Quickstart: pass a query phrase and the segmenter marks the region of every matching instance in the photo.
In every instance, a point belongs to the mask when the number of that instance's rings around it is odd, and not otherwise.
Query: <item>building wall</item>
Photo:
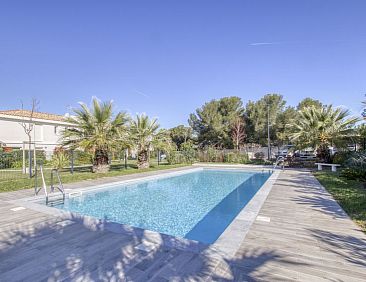
[[[38,121],[35,125],[32,134],[32,142],[36,141],[36,148],[43,150],[47,152],[52,152],[56,146],[60,143],[61,132],[64,127],[60,125],[46,124],[42,124]],[[6,147],[21,148],[24,141],[28,143],[28,137],[25,133],[23,128],[20,123],[16,121],[0,120],[0,141],[6,144]]]

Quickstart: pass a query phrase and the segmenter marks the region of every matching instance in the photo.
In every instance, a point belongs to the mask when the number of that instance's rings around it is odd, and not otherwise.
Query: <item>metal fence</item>
[[[0,191],[12,190],[11,187],[22,187],[27,188],[34,187],[34,177],[36,173],[36,164],[42,164],[44,169],[47,182],[49,173],[54,166],[56,156],[61,147],[57,144],[49,144],[33,142],[31,144],[25,143],[8,143],[0,149]],[[68,178],[75,173],[74,180],[81,174],[91,173],[92,163],[92,154],[79,150],[64,150],[66,157],[66,161],[60,170],[61,174],[63,178]],[[136,168],[137,164],[136,157],[130,154],[126,155],[125,151],[115,152],[110,155],[110,169],[112,173],[128,169]],[[163,157],[157,158],[157,152],[152,152],[150,162],[152,166],[164,165],[168,163],[167,158]]]
[[[39,142],[34,142],[30,144],[26,143],[17,143],[7,144],[0,149],[0,190],[11,190],[11,186],[24,187],[34,187],[34,177],[36,165],[40,163],[43,165],[47,178],[50,173],[46,173],[54,167],[55,157],[60,149],[59,144],[47,144]],[[203,162],[246,163],[256,161],[260,163],[267,159],[267,147],[248,146],[239,150],[231,150],[225,149],[221,150],[210,148],[203,150],[193,149],[189,151],[173,151],[167,152],[157,151],[152,151],[150,155],[150,162],[151,166],[155,166],[169,164],[193,163],[198,161]],[[89,153],[79,150],[62,150],[66,157],[60,170],[62,177],[67,179],[75,173],[73,181],[78,180],[78,175],[82,174],[91,173],[92,163],[93,156]],[[111,173],[117,175],[123,170],[137,168],[136,154],[132,152],[126,153],[124,150],[110,155],[110,169]],[[272,149],[273,155],[276,150]],[[85,179],[85,177],[80,177],[80,179]]]

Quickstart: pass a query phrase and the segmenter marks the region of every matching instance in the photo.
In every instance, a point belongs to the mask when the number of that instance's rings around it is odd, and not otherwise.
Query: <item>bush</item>
[[[236,163],[245,164],[249,162],[249,159],[247,154],[243,154],[239,152],[230,152],[226,154],[225,154],[224,158],[224,162],[231,163]]]
[[[262,159],[253,159],[248,163],[256,165],[272,165],[274,164],[270,161]]]
[[[193,163],[196,159],[196,151],[193,146],[193,144],[189,141],[182,144],[181,145],[181,149],[182,149],[181,153],[183,156],[185,164],[186,163]]]
[[[23,161],[21,160],[16,160],[11,163],[11,168],[17,169],[18,168],[22,168],[23,166]]]
[[[36,150],[36,159],[37,161],[41,161],[44,162],[46,159],[46,152],[42,150]]]
[[[353,153],[345,163],[345,168],[342,172],[341,174],[342,176],[347,178],[348,179],[352,179],[357,180],[362,182],[366,182],[366,152],[355,152],[357,153]]]
[[[6,152],[4,151],[0,152],[0,169],[13,168],[22,168],[23,164],[23,151],[19,149],[13,149],[12,151]],[[41,150],[36,150],[36,160],[39,161],[45,161],[46,157],[45,151]],[[29,156],[28,154],[28,150],[25,150],[25,154],[26,166],[28,166],[28,160]],[[33,149],[32,151],[32,158],[33,156]]]
[[[345,179],[353,180],[357,180],[362,182],[366,182],[366,174],[365,172],[355,168],[346,168],[341,172],[341,176],[347,178]]]
[[[234,155],[237,155],[233,152],[228,152],[230,153],[225,154],[224,158],[224,162],[230,163],[234,163],[235,161],[236,156]]]
[[[265,156],[263,152],[256,152],[254,155],[255,159],[259,160],[263,160]]]
[[[167,160],[169,164],[178,164],[183,162],[183,158],[184,158],[181,152],[173,150],[167,152]]]
[[[4,151],[0,153],[0,169],[13,168],[18,168],[19,164],[19,160],[21,163],[20,167],[22,167],[23,152],[20,150],[14,150],[10,152],[4,152]],[[28,157],[28,151],[26,151],[26,157]]]
[[[69,158],[68,153],[67,151],[57,150],[59,151],[55,151],[51,161],[52,168],[57,169],[61,169],[69,165]]]
[[[93,162],[93,154],[89,153],[91,152],[86,152],[79,150],[75,150],[74,153],[73,158],[74,156],[74,163],[75,165],[79,165],[92,164]]]
[[[207,154],[207,161],[210,162],[216,162],[218,158],[218,154],[216,149],[212,147],[208,147],[206,152]]]
[[[337,164],[339,164],[344,165],[347,161],[352,155],[352,153],[348,151],[346,152],[339,152],[335,153],[333,157],[332,158],[332,163]]]

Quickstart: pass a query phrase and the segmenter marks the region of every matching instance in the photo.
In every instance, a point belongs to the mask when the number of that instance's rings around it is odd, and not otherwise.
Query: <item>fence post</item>
[[[37,166],[36,164],[35,171],[35,176],[34,174],[35,178],[35,189],[34,187],[35,191],[35,195],[37,195],[37,181],[38,183],[37,178],[38,174],[37,170]]]
[[[127,171],[127,149],[125,149],[124,152],[124,158],[125,168]]]
[[[160,150],[158,150],[157,159],[157,163],[159,167],[160,161]]]
[[[71,154],[70,159],[70,173],[73,174],[74,172],[74,150],[71,150],[70,153]]]
[[[37,158],[36,151],[36,142],[34,141],[33,156],[33,164],[34,170],[36,167]]]
[[[29,163],[29,178],[32,178],[32,155],[31,148],[31,144],[29,141],[28,153],[29,161],[28,159]]]
[[[26,162],[25,147],[25,141],[23,141],[23,147],[22,145],[23,153],[23,163],[22,167],[23,173],[24,174],[28,173],[26,171]]]

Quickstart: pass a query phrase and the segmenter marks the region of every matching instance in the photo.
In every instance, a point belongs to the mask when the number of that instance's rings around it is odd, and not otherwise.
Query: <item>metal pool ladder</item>
[[[272,169],[276,169],[279,164],[282,163],[282,169],[284,169],[285,163],[285,157],[283,156],[278,156],[274,165],[274,168]]]
[[[42,181],[42,186],[38,188],[37,181],[37,177],[38,173],[36,172],[38,171],[36,168],[35,181],[35,195],[39,195],[37,194],[43,189],[45,196],[46,201],[46,205],[50,205],[63,204],[65,200],[65,193],[59,172],[57,169],[52,169],[51,172],[51,180],[50,189],[49,193],[47,190],[47,186],[45,180],[43,168],[43,164],[39,164],[38,166]],[[55,186],[54,181],[54,177],[55,173],[58,181],[58,186]],[[59,193],[54,191],[57,189]]]

